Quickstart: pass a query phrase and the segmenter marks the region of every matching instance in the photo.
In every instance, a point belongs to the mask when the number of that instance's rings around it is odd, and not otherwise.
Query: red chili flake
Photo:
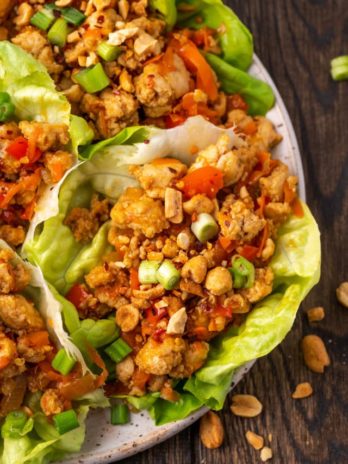
[[[98,15],[97,21],[99,24],[103,23],[104,19],[104,15],[100,15],[99,17]]]
[[[156,342],[161,343],[163,342],[164,335],[165,333],[165,329],[161,328],[159,329],[158,329],[153,333],[152,337]]]
[[[146,139],[142,142],[145,144],[149,144],[150,142],[150,140],[148,139]]]

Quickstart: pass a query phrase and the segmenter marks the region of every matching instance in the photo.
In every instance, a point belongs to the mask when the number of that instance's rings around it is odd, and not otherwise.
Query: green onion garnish
[[[10,95],[6,92],[0,92],[0,122],[5,122],[9,120],[14,114],[15,112],[15,108],[11,100],[11,99]]]
[[[115,339],[119,337],[120,332],[115,322],[115,319],[112,320],[108,319],[100,319],[102,320],[92,321],[93,325],[86,332],[86,337],[88,342],[95,348],[100,348],[113,342]]]
[[[171,261],[165,260],[160,266],[156,274],[159,283],[167,290],[173,290],[179,282],[181,275],[179,271]]]
[[[94,66],[85,69],[77,73],[73,77],[76,81],[86,92],[91,93],[99,92],[105,88],[109,85],[110,81],[103,68],[101,64],[99,63]]]
[[[331,62],[331,73],[332,79],[338,81],[348,79],[348,55],[343,55],[333,59]]]
[[[71,7],[61,8],[61,13],[63,18],[68,22],[76,26],[78,26],[82,24],[86,18],[86,16],[81,12],[75,8]]]
[[[58,18],[49,30],[47,36],[49,42],[62,48],[63,47],[65,46],[66,41],[68,33],[68,26],[66,20],[62,18]]]
[[[255,280],[255,270],[254,266],[251,262],[241,256],[237,256],[232,259],[232,266],[229,270],[233,277],[233,288],[251,288]]]
[[[138,274],[139,282],[142,284],[153,284],[158,283],[157,275],[157,271],[160,265],[160,261],[150,261],[146,260],[141,262],[138,270]]]
[[[113,61],[122,53],[122,48],[118,46],[112,45],[104,41],[100,43],[97,49],[97,53],[103,60],[108,62]]]
[[[50,27],[53,22],[55,18],[53,13],[51,9],[44,8],[43,9],[39,11],[32,16],[30,20],[30,24],[44,31],[45,31]]]
[[[127,355],[133,351],[131,347],[121,338],[120,338],[114,342],[105,349],[105,351],[113,361],[117,363],[123,360]]]
[[[71,409],[58,414],[57,414],[53,416],[53,421],[56,428],[60,435],[61,435],[79,427],[80,426],[76,413],[73,409]]]
[[[200,213],[196,221],[191,224],[191,229],[193,233],[201,243],[204,243],[215,237],[218,234],[219,228],[214,218],[210,214],[206,213]]]
[[[114,425],[120,425],[125,424],[129,422],[129,410],[126,404],[116,404],[111,407],[111,424]]]
[[[53,359],[51,364],[54,369],[59,372],[63,375],[66,375],[72,370],[76,363],[76,362],[77,361],[70,357],[64,348],[63,348],[58,351],[58,352]]]

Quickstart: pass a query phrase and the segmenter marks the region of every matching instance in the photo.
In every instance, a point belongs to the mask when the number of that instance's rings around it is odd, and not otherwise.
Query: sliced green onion
[[[158,269],[160,265],[160,261],[152,261],[146,260],[141,262],[138,270],[138,274],[139,282],[142,284],[154,284],[158,283],[158,280],[156,275]]]
[[[12,411],[7,415],[4,423],[1,428],[1,436],[4,438],[20,438],[22,432],[28,420],[28,416],[22,411]]]
[[[71,358],[64,348],[63,348],[58,351],[58,352],[53,359],[51,364],[54,369],[59,372],[63,375],[67,375],[74,367],[76,363],[75,359]]]
[[[129,354],[133,351],[131,347],[121,338],[120,338],[106,348],[105,351],[112,360],[117,363],[121,361]]]
[[[44,31],[45,31],[50,27],[53,22],[55,18],[53,13],[51,9],[44,8],[43,9],[39,11],[32,16],[30,20],[30,24]]]
[[[129,410],[126,404],[116,404],[111,407],[111,424],[114,425],[120,425],[125,424],[129,422]]]
[[[251,262],[244,258],[240,256],[235,256],[232,261],[232,266],[229,270],[233,277],[233,288],[251,288],[255,280],[255,270],[254,266]]]
[[[99,92],[105,88],[109,85],[110,81],[103,68],[101,64],[99,63],[94,66],[85,69],[77,73],[73,77],[76,81],[86,92],[91,93]]]
[[[73,409],[71,409],[58,414],[57,414],[53,416],[53,421],[56,428],[60,435],[61,435],[79,427],[80,426],[76,413]]]
[[[107,382],[110,381],[115,380],[116,378],[116,365],[114,361],[110,359],[110,357],[106,354],[104,352],[100,354],[104,362],[106,368],[108,372]]]
[[[122,53],[122,49],[121,47],[110,44],[104,41],[100,43],[97,49],[97,54],[104,60],[108,62],[113,61]]]
[[[348,79],[348,55],[342,55],[331,60],[331,73],[332,79],[338,81]]]
[[[0,92],[0,122],[5,122],[7,121],[13,116],[15,112],[15,108],[12,102],[11,103],[11,98],[9,94],[6,92]]]
[[[66,41],[68,33],[68,26],[66,20],[62,18],[58,18],[49,30],[47,36],[49,42],[60,47],[61,48],[65,46]]]
[[[63,18],[68,22],[76,26],[78,26],[82,24],[86,18],[86,16],[80,11],[75,8],[71,7],[65,7],[67,8],[63,8],[60,10]]]
[[[100,348],[111,343],[119,337],[120,331],[115,322],[114,317],[113,320],[107,319],[102,319],[97,321],[93,321],[94,324],[87,330],[86,335],[87,341],[95,348]]]
[[[165,260],[160,266],[156,274],[159,283],[167,290],[171,290],[175,288],[179,281],[181,276],[180,272],[176,268],[174,264],[170,260]]]
[[[205,243],[213,238],[218,234],[219,228],[214,218],[210,214],[206,213],[200,213],[196,221],[191,224],[191,229],[193,233],[201,243]]]

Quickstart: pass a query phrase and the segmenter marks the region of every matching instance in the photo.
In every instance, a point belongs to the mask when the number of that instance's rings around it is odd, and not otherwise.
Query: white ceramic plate
[[[184,420],[161,426],[157,428],[146,412],[133,414],[131,422],[127,425],[115,427],[109,424],[109,410],[91,411],[87,423],[87,435],[85,443],[80,453],[69,456],[63,464],[97,464],[114,462],[130,456],[153,446],[169,438],[190,425],[203,415],[206,409],[202,408]],[[267,117],[272,120],[278,132],[283,136],[283,140],[273,153],[275,157],[285,162],[293,173],[299,177],[299,191],[301,198],[305,201],[305,190],[302,164],[295,134],[285,106],[271,78],[259,59],[255,55],[253,64],[250,70],[251,74],[266,82],[272,87],[276,97],[276,106],[268,113]],[[236,385],[252,366],[253,361],[239,369],[235,374],[231,389]]]

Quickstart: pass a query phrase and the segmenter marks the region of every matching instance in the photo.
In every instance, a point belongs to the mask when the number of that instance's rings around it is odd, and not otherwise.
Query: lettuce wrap
[[[184,125],[168,130],[135,128],[121,137],[123,145],[115,145],[112,138],[88,149],[85,153],[86,161],[72,171],[60,188],[56,188],[45,201],[40,215],[33,221],[31,233],[25,245],[25,251],[29,259],[40,266],[47,280],[64,294],[99,262],[108,249],[107,235],[108,223],[103,224],[91,243],[85,245],[77,243],[70,229],[64,225],[64,219],[72,207],[88,205],[93,192],[98,192],[115,201],[126,187],[138,185],[128,171],[128,164],[143,164],[154,159],[172,155],[189,165],[194,159],[191,148],[196,145],[200,149],[216,141],[221,133],[228,133],[231,146],[241,146],[244,141],[230,129],[219,129],[198,116],[188,120]],[[318,281],[320,273],[320,238],[317,225],[307,206],[303,204],[304,215],[300,218],[293,216],[279,229],[276,251],[270,264],[275,276],[273,293],[256,305],[239,328],[233,327],[212,341],[207,361],[203,367],[192,375],[190,379],[178,382],[176,389],[180,394],[180,402],[172,403],[148,394],[141,399],[127,398],[131,403],[147,408],[158,425],[185,417],[193,411],[204,405],[214,409],[221,409],[231,384],[235,371],[246,363],[268,354],[282,341],[291,328],[301,301]],[[127,145],[133,136],[138,141],[133,145]],[[138,140],[146,136],[144,143]]]
[[[40,393],[27,393],[24,403],[33,411],[32,417],[28,417],[23,421],[19,421],[16,412],[8,414],[1,426],[0,455],[0,464],[44,463],[61,458],[67,453],[79,451],[83,443],[85,435],[85,421],[90,408],[105,407],[109,406],[109,402],[105,397],[102,390],[98,389],[74,402],[73,406],[77,414],[80,426],[76,429],[61,435],[43,413],[40,407]],[[14,254],[13,261],[23,263],[30,273],[31,279],[29,286],[24,289],[23,294],[32,300],[46,322],[51,340],[56,344],[57,348],[63,347],[72,357],[81,363],[82,368],[85,372],[87,367],[81,352],[73,343],[64,329],[60,315],[63,309],[62,304],[63,299],[59,296],[54,288],[46,283],[40,269],[28,263],[24,263],[18,255]],[[0,239],[0,250],[11,249],[4,241]]]
[[[93,132],[82,118],[75,116],[71,116],[71,106],[66,97],[57,91],[54,82],[47,72],[46,68],[31,55],[19,47],[7,41],[0,41],[0,92],[6,92],[10,95],[11,100],[15,107],[15,115],[18,120],[24,120],[41,122],[45,122],[53,124],[65,124],[69,126],[70,140],[69,148],[77,157],[78,147],[91,142],[93,138]]]

